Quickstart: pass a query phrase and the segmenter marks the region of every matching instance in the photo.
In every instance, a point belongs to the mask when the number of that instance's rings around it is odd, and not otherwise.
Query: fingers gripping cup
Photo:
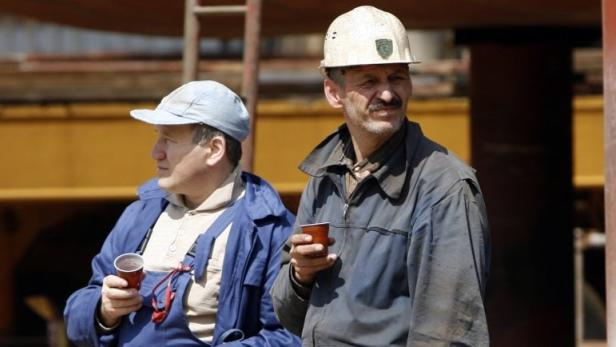
[[[312,243],[317,243],[323,245],[324,249],[323,254],[327,255],[328,252],[329,238],[328,234],[329,230],[329,223],[318,223],[314,224],[309,224],[301,225],[302,231],[304,234],[308,234],[312,236]]]
[[[134,253],[126,253],[117,257],[114,261],[114,266],[116,269],[118,276],[124,279],[128,282],[128,287],[131,288],[139,289],[141,281],[143,278],[143,271],[144,261],[141,255]]]

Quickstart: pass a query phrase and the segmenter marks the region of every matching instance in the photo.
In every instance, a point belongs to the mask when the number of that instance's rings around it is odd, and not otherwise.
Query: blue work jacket
[[[225,346],[299,346],[299,339],[281,326],[274,314],[269,292],[279,268],[281,248],[291,233],[294,217],[284,206],[275,190],[265,181],[254,175],[243,173],[242,178],[245,183],[245,193],[243,205],[235,215],[225,255],[213,341],[219,341],[226,332],[239,330],[243,333],[244,339],[225,344]],[[112,259],[123,253],[136,251],[143,240],[147,231],[156,221],[167,205],[166,192],[159,188],[156,180],[150,180],[139,189],[139,199],[126,208],[104,243],[100,252],[92,261],[93,274],[87,286],[77,291],[69,297],[64,313],[69,340],[81,346],[99,346],[116,345],[123,329],[136,329],[135,325],[123,324],[110,334],[100,334],[96,327],[95,316],[101,297],[101,288],[104,277],[115,273]],[[176,300],[179,304],[184,300]]]

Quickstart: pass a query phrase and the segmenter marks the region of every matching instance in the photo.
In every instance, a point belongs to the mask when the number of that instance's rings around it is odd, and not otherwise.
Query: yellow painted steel
[[[3,150],[2,159],[4,169],[0,171],[0,200],[9,201],[24,200],[83,199],[121,199],[134,197],[136,186],[154,175],[154,166],[150,156],[150,148],[155,136],[151,126],[133,120],[128,116],[128,111],[135,108],[154,108],[155,104],[136,104],[128,103],[96,104],[79,104],[0,106],[0,146]],[[262,101],[258,106],[255,149],[255,172],[270,181],[283,193],[299,193],[307,178],[297,169],[297,165],[314,146],[343,122],[342,115],[322,101],[285,99],[280,101]],[[574,103],[574,182],[577,187],[602,187],[603,180],[603,98],[597,97],[578,97]],[[408,113],[410,119],[419,122],[427,135],[456,153],[462,159],[470,162],[470,127],[468,99],[416,100],[410,103]]]
[[[602,187],[604,180],[604,152],[603,97],[579,97],[574,100],[574,109],[573,126],[574,132],[573,136],[574,162],[574,183],[577,188],[591,187]]]
[[[262,103],[259,108],[255,152],[255,172],[270,180],[282,192],[297,192],[302,190],[306,180],[305,175],[298,170],[297,166],[309,152],[325,137],[343,123],[343,118],[339,111],[332,109],[325,101],[311,102],[299,100],[290,100],[283,103]],[[409,118],[420,123],[424,131],[430,136],[453,151],[464,160],[468,160],[470,156],[468,106],[465,99],[449,99],[436,101],[416,101],[411,104],[408,111]]]

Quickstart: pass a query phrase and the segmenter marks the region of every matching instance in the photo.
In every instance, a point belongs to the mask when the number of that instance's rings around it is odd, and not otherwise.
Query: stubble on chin
[[[403,122],[404,117],[399,117],[391,122],[364,122],[361,127],[366,131],[371,134],[379,136],[387,136],[391,135],[397,131],[401,126]]]

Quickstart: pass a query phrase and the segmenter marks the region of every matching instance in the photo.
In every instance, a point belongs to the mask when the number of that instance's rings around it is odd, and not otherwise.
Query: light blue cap
[[[193,81],[183,85],[164,97],[155,110],[140,109],[131,111],[130,115],[137,120],[156,125],[167,125],[206,124],[223,132],[241,142],[249,135],[249,115],[240,97],[224,85],[214,81]]]

